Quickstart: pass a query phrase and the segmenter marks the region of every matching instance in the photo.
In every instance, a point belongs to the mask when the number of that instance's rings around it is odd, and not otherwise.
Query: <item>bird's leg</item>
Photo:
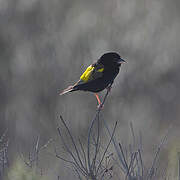
[[[95,95],[98,102],[98,108],[104,108],[102,107],[101,106],[101,102],[99,97],[97,93],[93,94]]]
[[[93,94],[95,95],[98,102],[98,104],[102,104],[101,103],[100,99],[97,93]]]

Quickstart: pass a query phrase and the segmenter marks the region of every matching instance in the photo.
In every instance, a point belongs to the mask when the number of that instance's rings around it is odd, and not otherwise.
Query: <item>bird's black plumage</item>
[[[118,53],[114,52],[108,52],[110,53],[106,53],[100,57],[101,58],[97,60],[97,62],[89,66],[83,74],[80,79],[75,85],[71,86],[70,86],[61,93],[61,95],[67,93],[67,92],[78,91],[78,90],[94,92],[99,92],[103,90],[107,87],[112,84],[117,75],[118,75],[120,67],[123,62],[125,62],[120,56]]]

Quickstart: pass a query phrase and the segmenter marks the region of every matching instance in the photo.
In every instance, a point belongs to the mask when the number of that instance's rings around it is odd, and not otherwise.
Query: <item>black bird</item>
[[[100,99],[97,93],[105,89],[106,88],[110,88],[113,83],[113,82],[117,75],[118,75],[121,64],[125,62],[118,53],[114,52],[108,52],[101,56],[100,59],[97,60],[97,62],[90,65],[81,76],[78,82],[71,86],[70,86],[61,92],[60,95],[66,94],[66,93],[80,90],[85,91],[86,91],[94,92],[100,106],[101,102]]]

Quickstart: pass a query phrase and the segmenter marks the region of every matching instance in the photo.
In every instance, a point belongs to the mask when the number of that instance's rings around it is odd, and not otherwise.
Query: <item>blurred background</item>
[[[41,144],[45,143],[51,138],[56,138],[57,134],[58,116],[62,115],[75,136],[79,137],[86,136],[89,124],[96,110],[97,102],[92,93],[84,92],[77,92],[62,96],[57,95],[63,89],[77,81],[82,73],[88,65],[94,62],[104,53],[110,51],[117,51],[128,62],[122,66],[120,73],[115,81],[111,92],[106,102],[103,113],[110,127],[116,121],[118,121],[117,137],[126,142],[130,138],[129,123],[133,122],[135,132],[142,131],[147,159],[153,154],[154,146],[158,143],[171,123],[173,126],[171,135],[164,150],[163,163],[170,164],[176,163],[171,158],[179,149],[180,125],[179,119],[180,111],[180,96],[179,92],[180,84],[180,34],[180,0],[110,0],[89,1],[77,0],[73,1],[61,0],[0,0],[0,125],[0,135],[7,129],[10,142],[9,149],[9,156],[11,160],[10,171],[17,159],[19,149],[25,153],[30,148],[39,135]],[[45,173],[56,179],[57,175],[61,175],[62,179],[74,179],[69,174],[67,168],[62,161],[57,161],[49,156],[49,161],[42,159],[45,163]]]

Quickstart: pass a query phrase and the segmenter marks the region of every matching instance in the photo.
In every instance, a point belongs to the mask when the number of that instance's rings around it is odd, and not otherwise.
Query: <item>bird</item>
[[[106,88],[110,91],[112,85],[114,81],[114,80],[118,74],[121,66],[121,64],[125,63],[126,61],[123,59],[121,57],[118,53],[114,52],[108,52],[104,54],[103,54],[96,62],[88,66],[86,70],[84,72],[80,77],[80,78],[75,84],[68,87],[61,92],[60,95],[63,95],[70,92],[77,91],[86,91],[93,92],[96,97],[98,104],[99,107],[101,105],[101,101],[99,97],[98,93],[102,91]]]

